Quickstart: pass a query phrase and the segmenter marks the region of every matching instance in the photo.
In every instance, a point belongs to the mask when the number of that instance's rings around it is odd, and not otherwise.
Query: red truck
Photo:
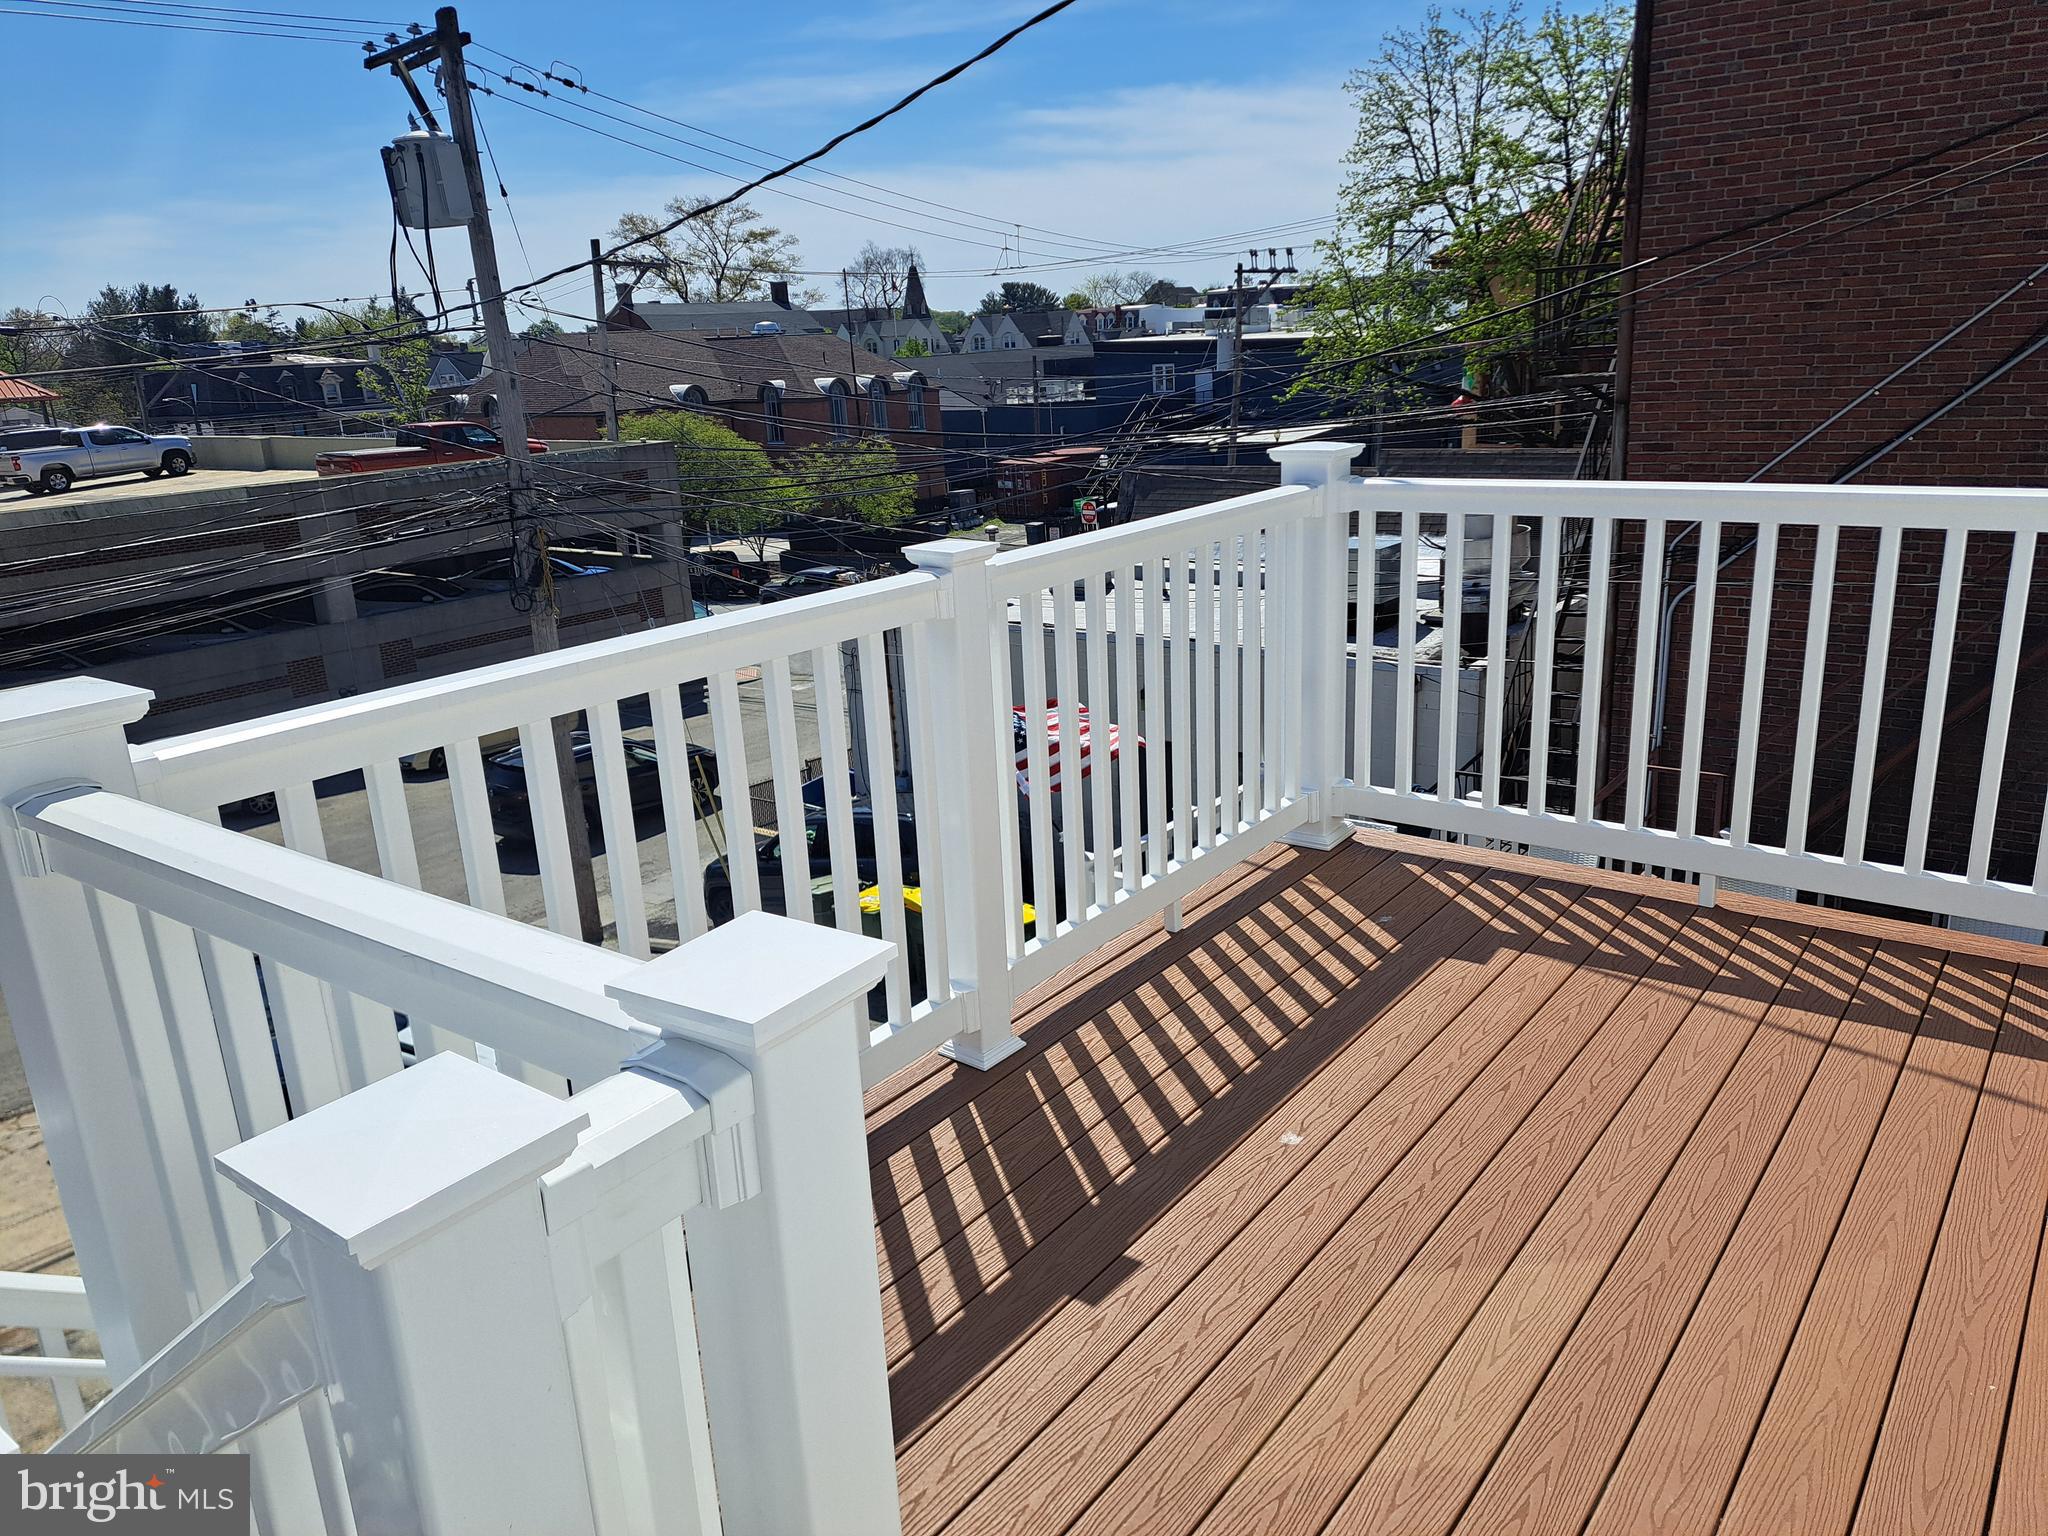
[[[314,462],[318,474],[324,476],[378,472],[503,456],[503,440],[496,431],[473,422],[453,420],[408,423],[395,429],[396,443],[393,447],[330,452],[319,455]],[[547,452],[545,443],[529,438],[528,451],[535,454]]]

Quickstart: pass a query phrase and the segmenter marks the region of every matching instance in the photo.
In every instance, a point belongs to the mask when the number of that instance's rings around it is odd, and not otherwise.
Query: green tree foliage
[[[735,302],[767,298],[770,280],[793,278],[801,259],[794,237],[761,222],[757,210],[744,201],[703,213],[711,199],[679,197],[668,200],[661,216],[630,212],[623,214],[607,240],[609,245],[626,247],[608,263],[614,273],[650,280],[682,302]],[[660,227],[679,217],[685,221],[664,234]]]
[[[1034,282],[1005,281],[999,287],[984,296],[978,313],[994,314],[1009,310],[1053,310],[1062,308],[1062,297],[1052,290]]]
[[[848,518],[880,527],[895,526],[909,519],[915,512],[916,476],[900,467],[895,447],[881,437],[860,437],[798,452],[785,462],[809,509],[815,515]]]
[[[949,310],[933,310],[932,315],[933,322],[943,335],[956,336],[964,332],[971,318],[965,311]]]
[[[810,498],[790,477],[778,471],[763,448],[721,423],[688,411],[659,411],[622,416],[619,423],[620,438],[630,441],[664,441],[675,446],[683,498],[700,506],[702,526],[717,533],[739,537],[753,544],[757,560],[763,556],[766,538],[791,514],[807,505]]]
[[[519,334],[525,339],[539,341],[551,340],[564,334],[563,328],[552,319],[543,317],[524,328]]]
[[[1381,374],[1359,354],[1396,347],[1458,323],[1470,371],[1481,374],[1527,333],[1526,317],[1506,312],[1530,295],[1537,269],[1551,262],[1563,214],[1584,176],[1614,174],[1614,165],[1589,166],[1603,112],[1627,69],[1630,9],[1610,1],[1582,11],[1554,0],[1532,25],[1518,9],[1445,12],[1432,5],[1418,26],[1389,34],[1377,59],[1345,82],[1359,113],[1333,235],[1321,242],[1302,298],[1312,308],[1309,387],[1361,396],[1372,390]]]
[[[896,349],[895,356],[907,358],[919,358],[931,356],[931,348],[919,337],[908,337]]]

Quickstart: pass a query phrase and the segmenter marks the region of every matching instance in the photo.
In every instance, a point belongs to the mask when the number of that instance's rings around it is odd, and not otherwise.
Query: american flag
[[[1057,700],[1048,700],[1044,711],[1049,784],[1049,793],[1058,794],[1063,790],[1061,748],[1063,712]],[[1028,712],[1022,706],[1012,710],[1016,781],[1020,792],[1029,793]],[[1091,728],[1086,704],[1077,703],[1073,708],[1081,777],[1086,780],[1092,769]],[[1118,725],[1111,723],[1107,728],[1108,757],[1111,763],[1116,762],[1119,749]]]

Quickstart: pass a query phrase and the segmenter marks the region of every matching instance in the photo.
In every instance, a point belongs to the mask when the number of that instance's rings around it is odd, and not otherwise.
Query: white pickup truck
[[[190,438],[179,435],[151,436],[127,427],[102,424],[84,428],[60,430],[53,445],[0,451],[0,486],[17,486],[33,494],[65,492],[78,480],[137,472],[153,479],[161,475],[182,476],[193,467],[194,459]]]

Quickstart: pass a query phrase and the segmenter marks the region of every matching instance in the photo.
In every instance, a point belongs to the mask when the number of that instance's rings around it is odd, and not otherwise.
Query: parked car
[[[54,427],[10,428],[0,432],[0,456],[17,450],[56,446],[61,442],[66,429]]]
[[[862,573],[848,566],[816,566],[778,576],[761,585],[757,600],[761,605],[857,585],[864,579]]]
[[[782,840],[777,833],[755,830],[755,859],[763,909],[786,916],[782,861],[784,852]],[[852,803],[857,878],[864,887],[879,879],[875,835],[875,812],[871,801],[861,797]],[[735,912],[728,865],[722,857],[706,867],[703,880],[707,919],[713,926],[732,919]],[[805,814],[804,833],[811,870],[823,874],[830,865],[830,832],[826,811],[811,805]],[[897,817],[902,879],[906,885],[920,882],[914,816],[908,809],[899,809]]]
[[[0,485],[16,486],[34,494],[67,492],[78,480],[135,472],[152,479],[162,475],[183,476],[193,467],[194,459],[190,438],[180,435],[149,435],[128,427],[100,424],[88,428],[59,430],[57,442],[48,446],[11,449],[0,455]]]
[[[505,451],[502,437],[496,431],[474,422],[456,420],[407,423],[395,428],[395,446],[360,450],[341,450],[318,455],[315,460],[316,473],[323,476],[366,473],[501,457]],[[536,439],[528,439],[529,453],[546,453],[546,444]]]
[[[515,746],[488,759],[485,765],[486,792],[494,831],[513,842],[532,842],[535,838],[522,747]],[[629,798],[635,811],[661,804],[661,789],[658,753],[651,742],[628,738],[623,741]],[[693,743],[688,746],[689,779],[698,816],[716,814],[718,773],[715,753]],[[571,734],[571,748],[580,782],[586,817],[593,828],[600,822],[593,745],[586,731]]]

